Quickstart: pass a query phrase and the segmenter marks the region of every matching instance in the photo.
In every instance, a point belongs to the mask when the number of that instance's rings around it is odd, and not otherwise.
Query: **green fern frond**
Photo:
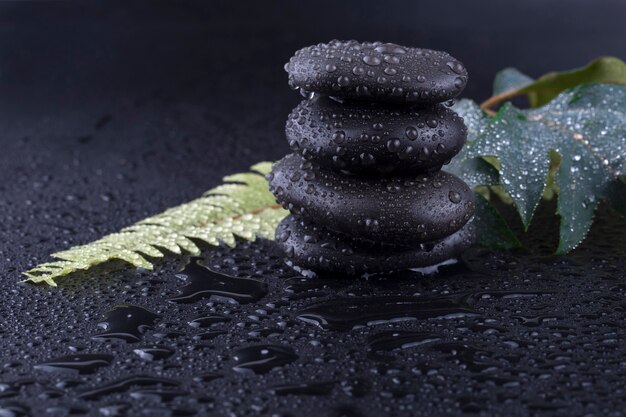
[[[205,242],[215,246],[222,242],[233,247],[236,242],[236,236],[252,241],[258,236],[272,238],[277,224],[288,213],[277,205],[274,196],[270,193],[267,182],[263,176],[271,171],[271,163],[263,162],[250,167],[253,172],[236,174],[224,178],[225,183],[206,192],[202,197],[140,221],[133,225],[88,244],[71,248],[51,255],[59,261],[42,264],[24,273],[29,281],[37,283],[44,282],[50,285],[57,286],[55,280],[78,270],[86,270],[93,266],[116,259],[125,261],[136,267],[152,269],[154,264],[145,257],[158,258],[163,257],[167,251],[179,254],[186,252],[193,255],[200,255],[200,250],[193,240]]]

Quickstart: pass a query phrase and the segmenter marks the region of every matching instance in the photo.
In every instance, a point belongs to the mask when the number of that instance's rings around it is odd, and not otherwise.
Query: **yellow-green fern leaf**
[[[86,270],[96,265],[116,259],[125,261],[136,267],[152,269],[154,264],[148,259],[163,257],[167,251],[177,254],[188,253],[197,256],[201,251],[194,241],[202,241],[214,246],[223,243],[231,246],[235,245],[237,237],[253,241],[258,236],[272,239],[278,222],[288,214],[276,202],[264,177],[271,169],[271,162],[262,162],[251,167],[252,172],[236,174],[224,178],[224,183],[206,192],[202,197],[142,220],[133,225],[88,244],[74,247],[51,255],[59,260],[42,264],[24,273],[28,277],[26,281],[56,285],[56,279],[80,270]]]

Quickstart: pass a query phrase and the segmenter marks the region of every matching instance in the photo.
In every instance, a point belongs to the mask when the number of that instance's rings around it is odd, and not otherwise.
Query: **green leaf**
[[[482,158],[478,157],[469,157],[464,153],[459,155],[447,165],[442,168],[446,171],[452,173],[461,178],[472,188],[480,186],[487,186],[499,184],[499,177],[497,169]]]
[[[482,158],[467,155],[467,145],[444,167],[444,170],[452,173],[460,177],[472,188],[483,185],[494,185],[499,183],[498,170]],[[483,132],[490,118],[486,115],[474,101],[466,99],[461,99],[452,108],[458,115],[462,117],[468,130],[468,143],[470,143]]]
[[[532,84],[534,80],[530,77],[522,73],[518,70],[514,68],[506,68],[496,74],[494,81],[493,92],[493,96],[508,94],[515,91],[518,91]]]
[[[469,156],[467,152],[472,141],[484,133],[490,119],[473,100],[462,99],[451,108],[463,118],[468,130],[468,144],[461,151],[444,169],[460,177],[474,190],[488,186],[494,186],[500,183],[498,171],[492,164],[482,157]],[[515,248],[521,246],[520,242],[497,211],[485,197],[475,191],[476,210],[473,223],[477,229],[478,243],[483,246],[502,248]]]
[[[463,118],[465,124],[468,130],[467,141],[470,142],[474,141],[482,132],[487,125],[490,118],[485,113],[473,100],[467,99],[460,99],[450,108]]]
[[[626,166],[626,87],[620,85],[592,84],[577,87],[561,94],[546,106],[537,109],[521,110],[506,103],[474,142],[468,146],[467,157],[492,156],[498,158],[501,183],[514,202],[526,229],[530,223],[535,209],[546,186],[550,164],[550,152],[558,152],[561,161],[555,179],[559,191],[558,200],[558,212],[561,217],[559,253],[564,253],[574,248],[583,240],[591,225],[594,211],[600,199],[607,199],[618,206],[619,198],[612,194]]]
[[[515,202],[524,226],[528,228],[534,211],[539,202],[544,189],[549,167],[548,153],[552,145],[548,132],[549,128],[541,123],[529,123],[524,112],[507,103],[500,110],[479,138],[470,145],[467,151],[469,156],[491,156],[498,159],[500,166],[500,180],[505,189]],[[536,138],[542,138],[539,142]]]
[[[618,58],[612,57],[600,57],[584,67],[562,72],[550,72],[535,80],[525,75],[513,68],[504,69],[496,75],[494,86],[494,96],[482,105],[486,109],[498,102],[520,95],[526,95],[529,100],[531,107],[537,107],[545,105],[565,90],[584,84],[597,83],[626,84],[626,64]]]
[[[475,192],[476,210],[473,223],[477,229],[477,233],[478,237],[477,242],[479,245],[496,248],[507,249],[521,247],[521,243],[508,226],[506,222],[488,200],[479,193]]]
[[[271,163],[265,162],[255,165],[251,168],[253,172],[232,175],[225,178],[225,183],[207,192],[200,198],[145,219],[116,233],[104,237],[97,241],[51,255],[60,260],[40,265],[24,273],[29,281],[37,283],[44,282],[50,285],[56,285],[55,280],[78,270],[86,270],[93,266],[116,259],[124,260],[136,267],[152,269],[154,264],[146,257],[157,258],[163,257],[167,251],[180,254],[184,251],[193,255],[201,254],[194,240],[217,246],[221,241],[234,247],[236,236],[253,241],[257,235],[268,238],[273,238],[277,224],[288,213],[277,205],[263,175],[271,172]]]

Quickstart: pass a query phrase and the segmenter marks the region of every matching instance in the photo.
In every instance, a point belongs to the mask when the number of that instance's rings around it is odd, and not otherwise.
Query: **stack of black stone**
[[[285,67],[291,87],[299,90],[306,98],[290,114],[286,127],[286,135],[293,153],[278,162],[269,176],[270,188],[280,204],[291,212],[278,227],[275,237],[286,253],[290,265],[302,271],[362,274],[432,266],[457,256],[474,242],[474,231],[470,221],[474,212],[473,194],[467,185],[454,175],[441,171],[441,167],[460,151],[466,140],[467,130],[461,117],[448,108],[452,99],[461,92],[467,81],[467,72],[461,63],[445,52],[407,47],[381,42],[332,41],[298,50]]]

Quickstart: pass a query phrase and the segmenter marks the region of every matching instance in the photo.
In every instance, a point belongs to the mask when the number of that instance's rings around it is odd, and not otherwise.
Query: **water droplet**
[[[216,314],[212,314],[205,316],[201,317],[191,320],[189,323],[190,326],[196,328],[204,328],[212,326],[216,324],[229,322],[231,319],[222,315]]]
[[[355,66],[352,70],[352,73],[357,76],[361,76],[365,74],[365,70],[364,68],[359,66]]]
[[[324,329],[343,331],[349,330],[356,326],[374,325],[398,321],[413,320],[421,320],[431,318],[449,318],[476,315],[476,312],[463,302],[463,298],[459,297],[431,298],[426,298],[402,296],[372,296],[364,297],[338,298],[318,303],[307,307],[298,314],[298,319],[314,324]]]
[[[300,395],[323,396],[329,395],[334,387],[335,383],[331,381],[332,382],[319,382],[300,384],[282,385],[274,387],[271,391],[276,395],[280,396],[285,395]]]
[[[159,346],[148,346],[134,349],[133,352],[139,356],[142,360],[149,361],[160,360],[165,359],[171,356],[175,351],[167,347]]]
[[[426,121],[427,126],[434,129],[435,128],[438,126],[438,121],[436,119],[432,119],[432,118]]]
[[[405,133],[408,139],[412,140],[416,140],[418,137],[418,131],[415,127],[411,126],[410,126],[406,128]]]
[[[366,55],[364,56],[363,56],[362,60],[366,65],[373,66],[377,66],[381,64],[381,62],[380,58],[377,57],[372,55]]]
[[[401,46],[389,43],[385,44],[383,44],[376,47],[375,50],[380,53],[385,54],[406,54],[407,50]]]
[[[369,218],[365,220],[365,224],[366,228],[374,230],[378,230],[380,227],[378,220],[374,219],[369,219]]]
[[[156,321],[160,319],[160,316],[152,312],[141,307],[129,305],[114,306],[114,309],[107,313],[105,321],[98,325],[105,330],[105,332],[92,336],[92,339],[97,340],[117,339],[132,343],[140,341],[142,336],[146,330],[150,329]]]
[[[345,132],[340,130],[338,131],[336,131],[333,135],[333,141],[334,141],[339,144],[343,143],[345,140]]]
[[[124,392],[135,386],[164,386],[175,387],[179,385],[179,383],[170,379],[139,375],[110,382],[102,386],[87,390],[79,394],[79,398],[92,400],[96,400],[110,394]]]
[[[350,78],[346,76],[339,76],[337,80],[337,84],[342,87],[348,86],[350,83]]]
[[[396,65],[400,63],[400,58],[396,56],[392,55],[385,55],[383,59],[385,62],[391,64]]]
[[[461,196],[458,192],[454,191],[450,191],[448,195],[449,199],[451,202],[456,204],[460,202],[461,200]]]
[[[376,163],[375,157],[372,155],[368,153],[361,153],[359,156],[362,165],[366,166],[373,165]]]
[[[290,347],[279,345],[257,345],[239,349],[234,353],[234,357],[236,364],[233,369],[239,372],[251,372],[257,374],[267,373],[273,369],[291,363],[299,358]]]
[[[181,289],[181,294],[168,300],[177,303],[193,303],[202,299],[206,298],[234,303],[239,303],[244,304],[258,301],[264,297],[267,293],[267,286],[263,283],[257,280],[249,278],[243,278],[226,275],[212,270],[201,264],[201,258],[193,258],[181,273],[176,275],[190,282]]]
[[[65,356],[42,362],[34,366],[35,369],[42,370],[47,372],[76,374],[92,374],[102,367],[109,366],[113,360],[113,356],[108,354],[80,354],[76,355]]]
[[[401,141],[397,138],[393,138],[388,140],[386,145],[387,149],[391,152],[396,153],[402,150],[402,145]]]
[[[446,65],[454,72],[460,75],[464,75],[465,69],[463,65],[459,62],[457,61],[453,61],[455,62],[448,62]]]
[[[432,333],[424,332],[393,330],[395,331],[387,331],[375,334],[369,338],[369,345],[372,351],[381,351],[385,350],[389,351],[401,348],[402,349],[406,349],[430,343],[441,340],[442,338]]]

